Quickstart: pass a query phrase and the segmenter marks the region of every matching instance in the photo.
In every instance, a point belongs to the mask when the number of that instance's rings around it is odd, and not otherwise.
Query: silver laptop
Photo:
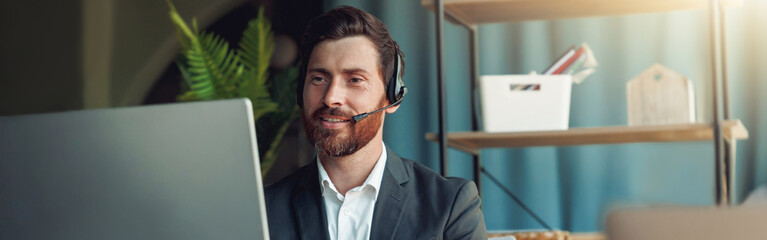
[[[251,104],[247,99],[232,100],[147,106],[6,117],[0,117],[0,239],[269,239]]]
[[[697,240],[746,239],[767,239],[767,206],[712,207],[661,207],[626,209],[614,210],[609,213],[606,224],[607,239],[627,240],[652,239]]]

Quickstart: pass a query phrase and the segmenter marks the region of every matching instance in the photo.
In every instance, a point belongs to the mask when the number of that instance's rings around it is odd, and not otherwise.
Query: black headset
[[[399,105],[403,100],[405,95],[407,92],[407,88],[402,80],[401,75],[402,63],[398,52],[396,47],[396,45],[394,49],[396,65],[392,75],[389,80],[386,88],[386,92],[387,98],[390,103],[390,105],[372,112],[360,114],[353,117],[355,122],[359,121],[365,118],[371,114],[387,109],[391,107]],[[303,90],[305,82],[305,79],[299,79],[296,94],[297,103],[299,107],[303,108]]]
[[[400,59],[399,54],[396,47],[394,52],[395,54],[396,67],[393,72],[393,76],[391,76],[387,86],[387,97],[390,103],[395,106],[400,104],[404,98],[404,96],[407,92],[407,88],[405,85],[401,75],[402,63]]]

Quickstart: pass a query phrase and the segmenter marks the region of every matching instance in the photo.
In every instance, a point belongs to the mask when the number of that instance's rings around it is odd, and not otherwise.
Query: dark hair
[[[395,57],[395,51],[400,57],[402,64],[399,71],[400,77],[404,74],[404,55],[397,44],[391,37],[385,24],[374,16],[366,12],[356,8],[348,6],[340,6],[329,11],[317,17],[310,21],[305,30],[302,37],[299,55],[300,59],[299,85],[297,93],[302,94],[304,84],[306,76],[307,66],[313,50],[316,45],[325,40],[337,40],[345,37],[358,36],[365,36],[373,42],[379,56],[379,65],[381,71],[385,87],[396,68]],[[299,101],[303,96],[298,96]],[[300,107],[302,102],[298,102]]]

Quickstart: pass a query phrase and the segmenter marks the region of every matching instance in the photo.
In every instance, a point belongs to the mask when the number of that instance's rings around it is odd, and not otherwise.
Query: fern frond
[[[254,72],[255,76],[258,77],[257,81],[264,82],[266,81],[266,74],[272,54],[274,50],[274,34],[271,28],[271,24],[264,14],[264,10],[262,6],[259,10],[257,18],[249,21],[239,45],[243,65],[247,68]]]
[[[243,37],[239,44],[239,54],[245,71],[244,76],[247,80],[247,84],[243,84],[239,86],[238,91],[252,100],[254,112],[254,117],[256,120],[265,114],[278,110],[278,104],[273,102],[268,90],[267,77],[268,79],[267,71],[274,48],[273,34],[270,22],[265,17],[263,8],[259,8],[258,18],[250,20],[247,27],[243,33]]]
[[[191,21],[193,26],[191,30],[176,11],[172,4],[168,2],[171,10],[170,15],[172,21],[177,29],[182,43],[181,55],[178,60],[183,64],[178,64],[186,81],[189,91],[180,96],[179,99],[192,100],[209,100],[239,97],[235,88],[232,87],[232,83],[236,82],[243,75],[242,67],[237,53],[229,48],[228,43],[218,36],[212,33],[206,33],[198,34],[196,18]]]
[[[171,21],[174,25],[176,27],[177,37],[183,50],[191,46],[191,41],[196,38],[196,30],[192,31],[187,25],[186,23],[177,11],[174,5],[168,0],[167,1],[170,9],[169,14]]]
[[[215,87],[217,99],[238,97],[229,87],[240,77],[237,73],[237,69],[240,67],[239,58],[236,52],[230,50],[227,42],[215,34],[209,33],[203,33],[200,39],[201,46],[207,57],[205,60],[207,74],[210,74],[213,83]]]
[[[263,147],[269,147],[262,152],[262,169],[265,173],[273,164],[280,150],[284,147],[281,141],[289,125],[301,114],[296,105],[292,103],[297,67],[278,73],[272,82],[268,81],[268,69],[274,48],[273,35],[271,25],[264,15],[263,8],[259,9],[258,17],[250,21],[239,44],[239,50],[232,50],[227,41],[213,33],[200,33],[196,19],[192,18],[191,28],[178,13],[172,3],[168,0],[171,21],[176,28],[176,33],[181,46],[181,50],[176,62],[184,79],[182,86],[183,93],[177,97],[179,101],[192,101],[248,97],[252,103],[254,119],[259,133],[256,137],[263,138]]]

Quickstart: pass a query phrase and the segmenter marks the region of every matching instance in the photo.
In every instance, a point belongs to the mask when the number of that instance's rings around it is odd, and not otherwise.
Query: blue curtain
[[[694,84],[698,122],[710,122],[712,118],[711,61],[708,11],[699,10],[665,13],[496,24],[487,24],[479,26],[480,74],[524,74],[534,70],[540,72],[568,47],[585,42],[591,46],[600,64],[596,73],[572,89],[570,127],[614,126],[627,124],[625,83],[653,64],[660,63],[692,79]],[[612,207],[628,204],[667,204],[710,205],[714,203],[714,142],[649,143],[482,150],[483,165],[552,227],[577,232],[602,230],[604,214]],[[384,138],[387,145],[400,155],[418,161],[438,171],[439,163],[438,144],[424,140],[424,134],[438,130],[437,107],[435,34],[434,13],[423,8],[417,0],[372,1],[368,0],[326,2],[326,10],[341,5],[355,6],[372,13],[388,25],[392,35],[406,53],[406,73],[404,79],[409,89],[409,94],[397,112],[386,119]],[[736,189],[739,202],[754,188],[767,183],[767,148],[761,147],[767,139],[767,94],[767,67],[767,44],[767,2],[758,0],[745,0],[743,8],[727,10],[727,60],[733,118],[741,119],[750,132],[750,139],[738,143]],[[448,96],[448,131],[467,131],[471,129],[468,31],[460,26],[445,23],[445,68]],[[497,186],[484,177],[483,209],[489,230],[542,228]],[[472,179],[471,156],[456,150],[449,150],[449,174]]]

